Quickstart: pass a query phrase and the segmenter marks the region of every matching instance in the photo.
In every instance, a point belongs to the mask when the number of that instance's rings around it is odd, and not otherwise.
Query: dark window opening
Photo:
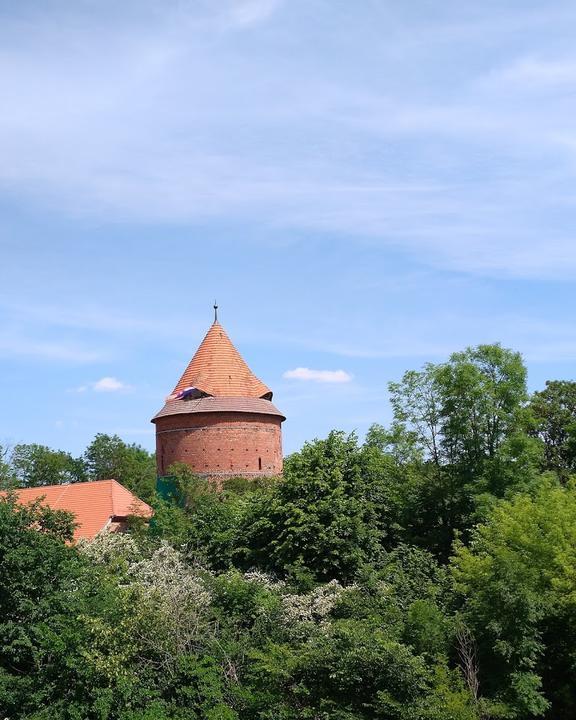
[[[259,457],[258,462],[259,466],[259,470],[262,470],[262,461],[261,457]]]

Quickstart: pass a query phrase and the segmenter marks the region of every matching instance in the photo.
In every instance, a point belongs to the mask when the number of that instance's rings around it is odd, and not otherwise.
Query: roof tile
[[[229,338],[224,329],[216,320],[208,331],[199,347],[173,391],[172,395],[190,387],[194,387],[212,396],[221,397],[272,398],[272,391],[253,374]]]
[[[53,509],[65,510],[73,513],[78,524],[74,533],[74,539],[85,538],[92,538],[99,532],[104,529],[113,518],[123,519],[135,515],[150,518],[153,512],[151,507],[145,503],[114,479],[59,485],[43,486],[15,490],[20,503],[28,503],[41,498],[41,503]]]

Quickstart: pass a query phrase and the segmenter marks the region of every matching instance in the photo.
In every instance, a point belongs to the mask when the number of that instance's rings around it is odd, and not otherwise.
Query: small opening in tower
[[[262,470],[262,460],[260,456],[258,460],[259,470]]]

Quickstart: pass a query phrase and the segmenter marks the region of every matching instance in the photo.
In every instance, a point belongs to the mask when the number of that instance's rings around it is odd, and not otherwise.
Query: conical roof
[[[270,400],[273,392],[254,375],[241,356],[218,321],[216,320],[210,328],[192,359],[172,392],[173,397],[179,392],[191,388],[195,388],[210,396],[223,397],[263,398]]]

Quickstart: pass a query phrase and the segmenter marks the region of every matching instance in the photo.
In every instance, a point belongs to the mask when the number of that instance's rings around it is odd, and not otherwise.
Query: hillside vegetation
[[[282,480],[229,480],[220,493],[183,466],[173,466],[174,494],[164,500],[154,493],[154,456],[113,436],[98,435],[81,459],[38,445],[18,445],[0,452],[0,479],[5,488],[115,477],[156,508],[149,528],[135,522],[129,534],[106,534],[71,547],[73,517],[35,505],[20,507],[10,492],[0,500],[0,717],[15,720],[465,720],[552,718],[567,720],[576,714],[576,382],[552,381],[530,397],[526,389],[526,370],[519,354],[491,344],[455,353],[448,362],[410,371],[389,388],[395,419],[388,429],[374,424],[363,441],[336,430],[287,457]]]

